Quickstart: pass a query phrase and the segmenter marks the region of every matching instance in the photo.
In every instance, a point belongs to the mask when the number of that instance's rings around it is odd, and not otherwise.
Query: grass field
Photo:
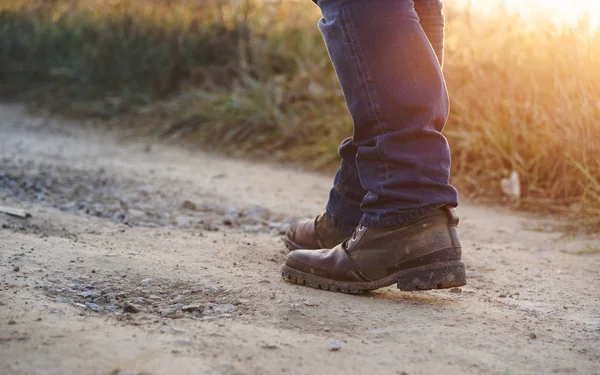
[[[331,170],[338,164],[336,150],[340,139],[351,135],[351,126],[334,73],[316,26],[318,11],[308,0],[304,2],[117,0],[65,1],[4,0],[0,4],[0,95],[5,98],[24,100],[70,116],[100,117],[131,128],[133,132],[197,142],[231,154],[299,162],[316,169]],[[591,32],[585,22],[572,29],[558,29],[551,22],[523,20],[516,16],[501,13],[482,22],[475,15],[458,8],[448,7],[445,73],[451,97],[451,116],[445,131],[453,150],[453,180],[465,197],[509,204],[523,209],[564,214],[574,219],[573,223],[592,229],[600,227],[600,34]],[[506,199],[499,185],[504,177],[517,170],[521,180],[521,199]]]

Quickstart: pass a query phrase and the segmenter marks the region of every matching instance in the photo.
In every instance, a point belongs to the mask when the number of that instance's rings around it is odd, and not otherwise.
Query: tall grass
[[[108,118],[139,133],[154,134],[196,142],[238,155],[248,155],[299,161],[313,168],[332,170],[337,164],[337,142],[350,135],[352,125],[326,51],[316,26],[317,10],[308,2],[272,2],[247,0],[209,1],[121,1],[115,0],[65,1],[4,0],[0,5],[0,93],[6,97],[22,96],[62,113]],[[584,23],[575,29],[558,29],[547,21],[532,23],[507,14],[482,21],[458,8],[447,9],[447,36],[445,74],[451,96],[451,117],[445,131],[453,150],[453,179],[465,196],[511,204],[522,208],[566,214],[592,229],[600,227],[600,34],[590,32]],[[522,195],[518,201],[506,199],[500,188],[500,180],[516,170],[521,177]]]

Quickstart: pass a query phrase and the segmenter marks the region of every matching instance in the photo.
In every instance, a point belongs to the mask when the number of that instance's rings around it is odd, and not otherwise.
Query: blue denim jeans
[[[366,226],[379,227],[394,226],[415,219],[444,205],[457,206],[458,192],[449,184],[450,154],[447,141],[441,133],[448,117],[449,99],[441,69],[443,52],[443,31],[444,23],[441,0],[317,0],[322,13],[319,26],[341,86],[354,126],[353,137],[343,141],[338,149],[342,162],[334,180],[326,210],[327,216],[334,225],[348,234],[360,223]]]

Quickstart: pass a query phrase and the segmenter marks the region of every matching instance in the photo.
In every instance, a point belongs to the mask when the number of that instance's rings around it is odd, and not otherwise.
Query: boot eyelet
[[[358,229],[359,232],[361,232],[366,228],[362,225],[360,225]]]

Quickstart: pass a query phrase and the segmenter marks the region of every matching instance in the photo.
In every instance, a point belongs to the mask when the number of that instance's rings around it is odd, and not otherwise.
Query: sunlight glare
[[[558,26],[562,26],[573,27],[583,20],[588,23],[594,31],[598,28],[600,21],[600,0],[462,0],[463,4],[469,4],[474,11],[485,13],[493,13],[499,4],[501,6],[511,13],[517,13],[526,18],[538,19],[543,18],[549,19]],[[446,0],[447,4],[453,0]]]

